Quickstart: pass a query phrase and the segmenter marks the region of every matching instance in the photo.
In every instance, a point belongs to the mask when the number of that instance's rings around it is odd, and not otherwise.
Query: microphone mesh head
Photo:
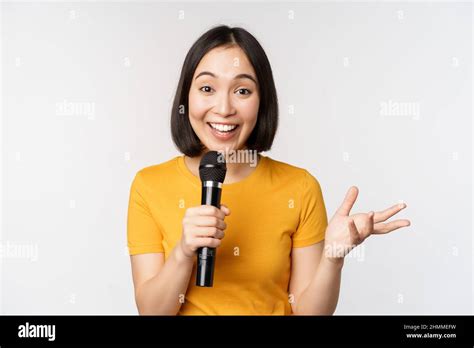
[[[216,151],[209,151],[202,157],[199,168],[199,173],[201,181],[211,181],[223,183],[225,178],[226,172],[226,166],[224,156]]]

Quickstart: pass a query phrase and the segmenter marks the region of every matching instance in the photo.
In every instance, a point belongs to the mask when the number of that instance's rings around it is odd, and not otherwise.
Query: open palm
[[[368,237],[373,234],[385,234],[402,227],[410,226],[410,221],[405,219],[396,220],[388,223],[384,223],[387,219],[394,215],[406,207],[406,204],[398,204],[379,212],[360,213],[351,215],[349,214],[358,196],[358,188],[354,186],[349,188],[342,204],[331,219],[326,230],[325,245],[326,257],[333,259],[338,259],[342,258],[346,255],[355,247],[360,244]]]

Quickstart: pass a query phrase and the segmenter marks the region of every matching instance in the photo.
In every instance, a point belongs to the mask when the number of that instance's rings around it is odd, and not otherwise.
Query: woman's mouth
[[[212,134],[217,138],[221,140],[225,140],[229,139],[235,135],[239,125],[233,124],[210,123],[209,123],[206,124],[208,124]]]

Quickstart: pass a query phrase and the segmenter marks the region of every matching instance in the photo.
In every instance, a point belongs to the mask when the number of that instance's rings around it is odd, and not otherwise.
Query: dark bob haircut
[[[211,50],[218,47],[225,47],[238,46],[243,50],[255,71],[258,84],[260,101],[256,125],[247,140],[246,145],[249,150],[255,150],[259,152],[270,150],[278,125],[278,100],[270,63],[263,49],[255,37],[244,29],[237,27],[232,28],[222,25],[213,28],[204,33],[192,46],[188,52],[183,64],[179,81],[173,104],[171,115],[171,127],[172,139],[179,151],[190,157],[199,156],[205,148],[193,129],[189,120],[188,107],[188,98],[193,76],[197,67],[203,56]]]

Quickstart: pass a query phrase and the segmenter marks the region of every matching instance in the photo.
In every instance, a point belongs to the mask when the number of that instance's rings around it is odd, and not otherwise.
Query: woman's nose
[[[226,116],[231,115],[235,113],[235,110],[233,106],[231,98],[226,94],[224,96],[224,94],[220,96],[219,95],[217,102],[216,108],[216,112],[223,116]]]

